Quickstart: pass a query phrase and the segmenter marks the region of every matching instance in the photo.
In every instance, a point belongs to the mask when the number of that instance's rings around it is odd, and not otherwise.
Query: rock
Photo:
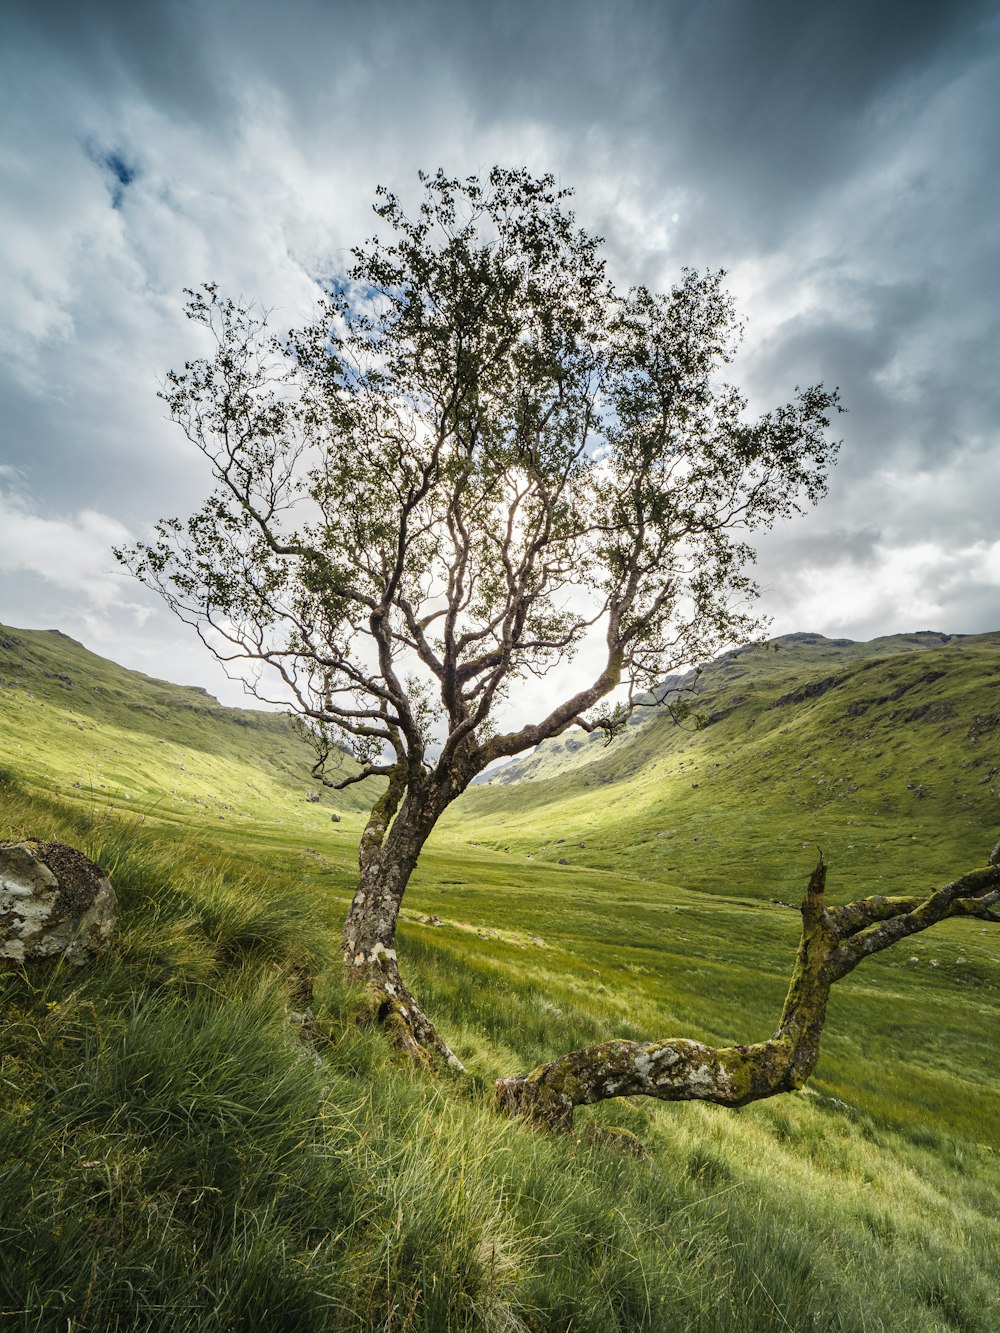
[[[337,823],[341,822],[341,817],[338,813],[333,813],[330,817],[332,823]]]
[[[443,924],[442,920],[436,914],[432,914],[428,919],[427,924],[431,926],[438,927],[442,926]]]
[[[998,842],[991,852],[988,859],[991,865],[1000,866],[1000,842]]]
[[[557,863],[561,865],[565,866],[570,864],[568,860],[564,858],[560,858]]]
[[[319,803],[321,799],[319,792],[309,790],[306,794],[305,799],[306,803]]]
[[[78,851],[62,844],[28,840],[0,843],[0,959],[27,962],[62,954],[69,963],[84,964],[108,947],[114,932],[117,919],[117,900],[112,886],[99,867]]]
[[[979,715],[975,716],[968,732],[969,740],[977,741],[990,732],[1000,727],[1000,714],[993,714],[989,715]]]

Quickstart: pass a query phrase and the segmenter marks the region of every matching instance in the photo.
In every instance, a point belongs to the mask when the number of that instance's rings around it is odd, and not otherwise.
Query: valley
[[[921,633],[856,645],[804,634],[715,660],[699,677],[682,721],[655,709],[609,746],[562,736],[468,791],[435,830],[405,900],[399,946],[404,972],[472,1076],[455,1088],[405,1070],[374,1031],[355,1027],[339,973],[338,929],[352,891],[367,793],[322,791],[309,778],[309,749],[283,716],[222,708],[204,694],[129,673],[56,633],[0,628],[0,837],[62,837],[107,868],[123,902],[121,946],[93,972],[4,977],[5,1253],[18,1256],[3,1296],[5,1313],[35,1290],[10,1328],[30,1328],[50,1268],[74,1309],[84,1298],[70,1271],[121,1269],[144,1300],[178,1301],[159,1327],[241,1327],[237,1271],[295,1311],[280,1327],[839,1329],[991,1329],[1000,1317],[989,1264],[1000,1248],[1000,1061],[995,1036],[1000,990],[1000,926],[950,921],[868,962],[836,989],[817,1071],[804,1092],[736,1111],[619,1100],[580,1114],[575,1137],[551,1140],[490,1111],[492,1080],[593,1040],[683,1035],[714,1043],[757,1041],[774,1029],[797,943],[801,892],[822,847],[831,899],[926,891],[983,862],[1000,833],[1000,637]],[[303,967],[316,977],[312,1047],[288,1037],[286,984]],[[637,1134],[650,1161],[632,1161],[586,1137],[588,1123]],[[53,1231],[45,1198],[82,1210],[81,1233]],[[198,1075],[156,1075],[165,1045],[187,1054]],[[112,1282],[86,1329],[132,1306]],[[148,1238],[146,1261],[112,1220],[115,1210]],[[230,1212],[212,1198],[224,1166],[237,1183]],[[168,1273],[194,1263],[198,1281],[169,1295]],[[236,1238],[265,1216],[257,1260]],[[80,1155],[105,1164],[81,1194]],[[219,1155],[223,1123],[244,1161]],[[213,1325],[199,1301],[208,1289],[221,1312]],[[266,1068],[253,1062],[251,1029],[261,1036]],[[333,1167],[346,1173],[331,1213]],[[170,1199],[189,1200],[156,1230]],[[262,1099],[240,1082],[249,1064]]]

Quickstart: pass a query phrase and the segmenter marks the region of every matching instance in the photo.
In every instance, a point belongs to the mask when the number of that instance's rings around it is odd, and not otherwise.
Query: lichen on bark
[[[421,850],[437,816],[433,795],[416,787],[401,760],[391,775],[385,791],[372,809],[359,845],[359,883],[343,929],[343,956],[349,977],[364,990],[358,1013],[359,1020],[381,1024],[393,1044],[423,1066],[460,1071],[464,1068],[422,1009],[400,975],[396,946],[396,928],[403,896]]]

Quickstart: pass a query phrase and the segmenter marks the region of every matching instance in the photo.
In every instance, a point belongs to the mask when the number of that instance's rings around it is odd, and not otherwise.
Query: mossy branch
[[[682,1037],[647,1043],[618,1040],[579,1050],[542,1065],[524,1076],[497,1080],[496,1097],[499,1108],[557,1128],[569,1128],[576,1107],[616,1097],[642,1095],[669,1101],[702,1100],[733,1107],[801,1088],[816,1066],[831,985],[872,954],[950,917],[967,916],[1000,921],[1000,864],[973,871],[924,898],[887,898],[875,896],[830,909],[824,906],[826,867],[821,856],[809,882],[802,908],[802,934],[780,1022],[772,1039],[751,1045],[715,1048]]]

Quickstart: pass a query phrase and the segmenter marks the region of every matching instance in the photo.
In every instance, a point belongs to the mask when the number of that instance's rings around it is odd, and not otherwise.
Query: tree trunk
[[[641,1094],[668,1101],[703,1100],[734,1107],[802,1087],[817,1063],[830,987],[866,957],[949,916],[970,916],[993,921],[1000,919],[1000,864],[970,873],[926,898],[871,898],[828,909],[823,906],[826,867],[821,858],[812,875],[802,909],[802,937],[779,1026],[771,1040],[752,1045],[714,1048],[684,1038],[645,1043],[618,1040],[572,1052],[522,1076],[497,1080],[496,1097],[499,1108],[551,1127],[570,1128],[575,1107],[615,1097]]]
[[[394,790],[391,781],[389,790],[373,810],[361,840],[359,852],[360,880],[343,929],[344,961],[351,979],[365,988],[365,1015],[386,1028],[396,1046],[425,1063],[443,1063],[449,1068],[464,1072],[463,1066],[444,1041],[401,978],[396,951],[396,927],[404,893],[423,846],[440,812],[432,801],[408,791]]]

